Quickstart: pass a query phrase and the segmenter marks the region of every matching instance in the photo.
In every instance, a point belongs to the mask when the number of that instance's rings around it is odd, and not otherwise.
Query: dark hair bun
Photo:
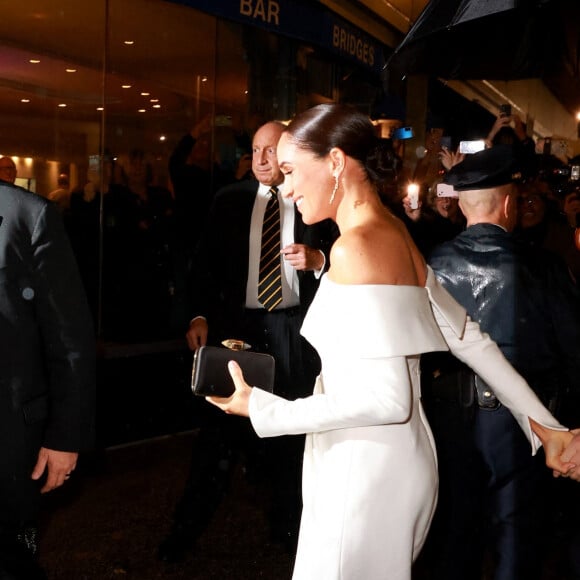
[[[369,151],[365,164],[366,169],[372,182],[374,182],[379,185],[394,181],[396,178],[399,167],[400,161],[393,148],[392,139],[377,138],[374,144]]]

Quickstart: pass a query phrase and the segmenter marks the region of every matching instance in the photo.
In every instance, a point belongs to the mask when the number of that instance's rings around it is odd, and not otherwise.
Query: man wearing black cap
[[[480,580],[485,554],[492,554],[495,567],[494,580],[531,580],[541,575],[540,544],[542,527],[542,481],[546,474],[540,457],[530,456],[524,437],[507,409],[502,406],[485,383],[450,355],[438,355],[423,361],[425,405],[437,446],[440,466],[440,501],[427,552],[434,561],[430,565],[435,580]],[[496,342],[508,360],[528,382],[552,412],[556,411],[561,387],[577,375],[580,368],[580,324],[573,286],[554,256],[517,246],[511,234],[517,217],[516,181],[520,176],[512,148],[507,145],[498,145],[470,156],[450,170],[445,179],[458,193],[460,207],[467,220],[467,229],[452,240],[435,249],[429,262],[442,284]]]

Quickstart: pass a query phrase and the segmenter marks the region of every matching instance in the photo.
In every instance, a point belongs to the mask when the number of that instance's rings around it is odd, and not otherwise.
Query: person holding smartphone
[[[507,105],[501,105],[499,114],[485,139],[487,148],[501,143],[514,145],[519,148],[521,147],[524,153],[533,154],[535,150],[535,144],[532,138],[527,135],[527,129],[526,125],[518,115],[512,112],[511,106]]]

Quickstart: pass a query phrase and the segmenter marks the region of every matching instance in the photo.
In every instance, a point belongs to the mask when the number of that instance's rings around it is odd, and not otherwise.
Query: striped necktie
[[[269,192],[270,196],[265,211],[262,229],[262,237],[260,257],[258,289],[258,300],[266,310],[271,311],[279,305],[282,300],[281,272],[280,211],[277,187],[273,186]]]

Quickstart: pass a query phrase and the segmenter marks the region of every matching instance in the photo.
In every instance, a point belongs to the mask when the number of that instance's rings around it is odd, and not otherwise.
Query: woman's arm
[[[405,356],[385,359],[358,359],[352,362],[356,369],[356,382],[334,394],[316,393],[306,398],[290,401],[257,388],[253,389],[246,384],[238,365],[230,363],[229,368],[237,390],[227,399],[211,397],[207,400],[227,413],[250,416],[254,428],[259,436],[264,437],[325,431],[337,429],[366,426],[404,423],[411,416],[412,392]]]
[[[427,285],[436,320],[452,354],[469,366],[491,387],[501,403],[509,409],[530,441],[534,455],[541,444],[545,446],[547,466],[565,474],[572,465],[561,461],[560,456],[572,437],[567,428],[561,425],[544,406],[526,382],[515,370],[501,352],[497,345],[487,334],[482,332],[478,324],[467,317],[462,334],[459,335],[457,325],[453,329],[449,321],[452,318],[458,319],[453,307],[461,308],[435,278],[433,272],[429,270]]]

